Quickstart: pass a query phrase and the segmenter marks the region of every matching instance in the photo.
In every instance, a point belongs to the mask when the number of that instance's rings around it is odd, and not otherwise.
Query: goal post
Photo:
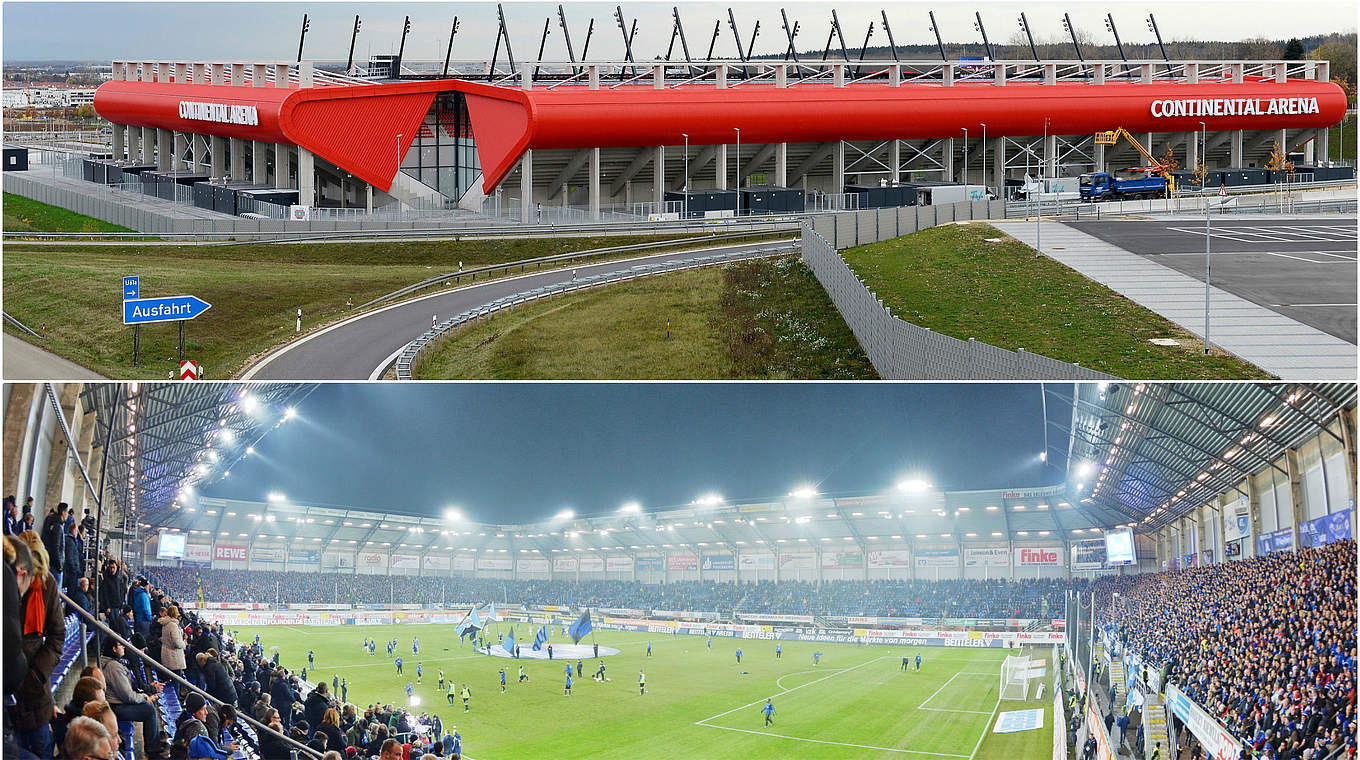
[[[1027,654],[1020,656],[1007,656],[1002,664],[1000,680],[1000,699],[1019,700],[1027,699],[1029,690],[1031,659]]]

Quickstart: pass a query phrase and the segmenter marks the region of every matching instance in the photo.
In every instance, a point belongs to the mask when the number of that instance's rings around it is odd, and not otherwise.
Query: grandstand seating
[[[79,616],[72,612],[64,618],[65,630],[62,653],[52,673],[50,680],[50,687],[54,697],[71,668],[79,657],[82,649],[80,634]],[[86,641],[92,636],[93,632],[87,632]]]

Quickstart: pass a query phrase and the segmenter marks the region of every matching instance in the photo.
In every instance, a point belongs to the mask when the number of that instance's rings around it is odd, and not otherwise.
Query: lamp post
[[[394,185],[393,189],[395,189],[395,183],[396,175],[400,173],[400,166],[402,158],[400,145],[403,137],[403,133],[398,133],[396,140],[396,171],[394,174]],[[404,214],[404,202],[398,195],[399,207],[399,213]]]
[[[1036,257],[1042,257],[1041,232],[1042,204],[1042,179],[1047,168],[1047,132],[1049,124],[1049,117],[1045,117],[1044,130],[1041,146],[1044,156],[1040,159],[1039,180],[1035,191],[1036,209]]]
[[[969,147],[969,130],[964,126],[962,130],[964,134],[964,153],[963,172],[962,174],[966,191],[968,187],[968,181]]]
[[[986,158],[987,154],[987,142],[986,129],[987,125],[981,122],[982,132],[982,182],[984,189],[984,200],[987,200],[986,196],[987,170]]]
[[[735,183],[736,200],[735,207],[736,208],[735,215],[740,217],[740,203],[741,199],[740,192],[741,187],[740,154],[741,143],[740,142],[740,131],[739,127],[733,127],[736,134],[736,144],[735,167],[736,172]]]
[[[681,133],[684,140],[684,171],[682,195],[682,202],[683,218],[688,220],[688,164],[689,160],[688,151],[688,133]]]
[[[1206,355],[1210,352],[1210,286],[1211,238],[1210,205],[1209,196],[1203,192],[1208,188],[1202,186],[1201,191],[1205,201],[1205,239],[1206,243],[1205,256],[1204,328],[1204,346],[1203,350]],[[1201,154],[1207,157],[1207,126],[1204,121],[1200,121],[1202,129],[1202,147]]]

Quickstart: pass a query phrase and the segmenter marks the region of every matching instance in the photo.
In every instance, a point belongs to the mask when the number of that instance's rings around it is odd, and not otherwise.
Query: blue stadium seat
[[[74,613],[69,615],[64,619],[65,629],[62,652],[58,662],[54,668],[50,680],[51,691],[55,695],[60,685],[72,666],[79,657],[82,649],[82,644],[79,640],[79,617]],[[89,632],[86,640],[94,633]]]
[[[135,760],[135,754],[133,734],[134,732],[134,723],[129,721],[118,721],[118,727],[119,733],[122,739],[123,750],[119,756],[124,760]]]
[[[162,697],[160,701],[160,711],[168,732],[173,734],[172,728],[177,725],[178,720],[183,708],[178,696],[177,685],[173,683],[165,683],[162,689]]]

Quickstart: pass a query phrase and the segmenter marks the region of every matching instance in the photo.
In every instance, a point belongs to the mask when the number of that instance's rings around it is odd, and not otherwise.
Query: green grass
[[[813,274],[798,259],[787,257],[653,276],[531,304],[451,336],[413,369],[419,379],[479,378],[484,379],[851,379],[877,377],[872,366]]]
[[[105,222],[58,207],[46,204],[13,194],[3,192],[3,220],[1,229],[5,232],[134,232],[134,230]]]
[[[597,642],[622,651],[604,659],[611,682],[600,684],[591,679],[596,660],[585,660],[585,677],[574,679],[573,697],[563,697],[563,662],[490,658],[460,646],[449,625],[348,627],[241,627],[237,636],[248,642],[258,633],[267,652],[278,645],[282,664],[296,671],[306,664],[306,651],[316,651],[318,666],[308,672],[312,682],[341,676],[349,680],[348,700],[361,709],[371,703],[406,704],[405,683],[415,681],[415,663],[424,663],[424,683],[414,688],[422,710],[433,709],[448,726],[458,726],[467,755],[480,759],[589,757],[645,760],[649,758],[898,758],[904,760],[942,760],[934,752],[961,760],[1039,760],[1050,757],[1052,741],[1051,702],[997,701],[1001,650],[962,648],[917,648],[784,642],[782,659],[774,659],[774,642],[715,638],[710,652],[703,637],[597,630]],[[992,734],[994,709],[1045,708],[1044,728],[1023,733]],[[449,704],[436,685],[439,666],[448,678],[470,685],[471,712]],[[382,645],[371,658],[359,648],[364,636],[398,640],[406,674],[399,678]],[[900,657],[920,652],[925,660],[921,672],[900,671]],[[759,708],[771,696],[776,709],[773,727],[765,728]],[[647,673],[647,695],[638,695],[637,670]],[[502,695],[496,669],[506,667],[509,689]],[[409,656],[412,635],[422,639],[422,656]],[[515,683],[520,663],[531,678],[527,685]],[[810,664],[813,650],[823,652],[820,666]],[[739,645],[745,654],[738,666],[732,653]],[[644,656],[649,639],[655,656]],[[520,624],[518,638],[523,639],[528,626]]]
[[[960,339],[973,338],[1005,349],[1028,351],[1130,379],[1253,379],[1270,377],[1255,366],[1219,351],[1204,357],[1197,338],[1175,324],[1048,257],[1036,257],[1032,249],[983,223],[944,225],[894,239],[841,251],[847,262],[893,313],[908,321]],[[1155,337],[1180,340],[1180,346],[1159,346],[1148,342]],[[985,238],[1003,238],[999,243],[986,242]]]
[[[1360,135],[1357,131],[1357,122],[1355,117],[1347,115],[1340,124],[1329,128],[1328,150],[1329,156],[1332,160],[1348,159],[1352,160],[1356,159],[1357,141],[1360,140]]]
[[[2,291],[6,310],[26,325],[48,324],[48,338],[43,347],[107,377],[118,379],[159,379],[176,367],[177,326],[173,324],[142,327],[142,366],[132,367],[132,329],[121,323],[121,276],[139,274],[142,297],[193,294],[214,305],[207,313],[187,323],[188,356],[202,364],[209,379],[226,379],[241,370],[251,358],[295,337],[295,310],[302,308],[304,332],[313,330],[355,313],[345,307],[347,297],[356,305],[437,274],[488,265],[602,247],[663,240],[674,237],[621,236],[576,238],[214,246],[193,245],[39,246],[17,242],[6,244]],[[702,241],[675,245],[686,248],[712,244]],[[638,255],[634,253],[590,259],[594,261]]]

